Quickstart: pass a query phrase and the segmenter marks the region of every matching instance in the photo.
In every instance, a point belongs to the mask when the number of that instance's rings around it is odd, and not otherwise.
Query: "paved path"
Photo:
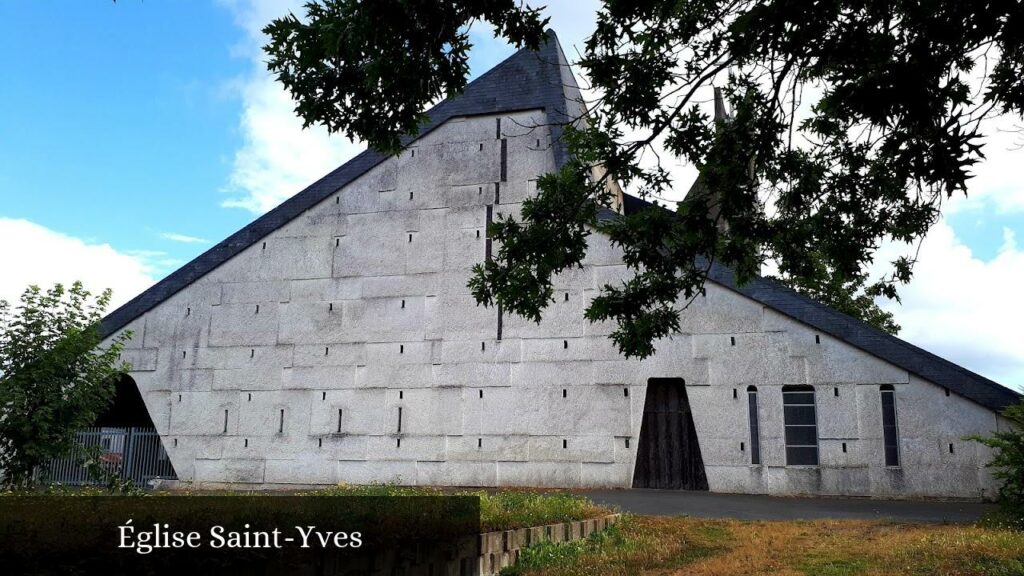
[[[755,520],[826,519],[887,519],[916,522],[971,522],[995,507],[991,504],[959,501],[902,501],[846,498],[794,498],[664,490],[633,489],[629,490],[613,490],[587,491],[582,493],[596,502],[619,507],[622,511],[646,515],[686,515],[711,518],[730,518]]]

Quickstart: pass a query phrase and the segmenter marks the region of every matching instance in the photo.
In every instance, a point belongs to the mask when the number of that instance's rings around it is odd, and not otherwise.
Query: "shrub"
[[[1002,482],[997,498],[1002,510],[1003,516],[1007,523],[1024,530],[1024,399],[1016,404],[1007,407],[1002,414],[1010,423],[1010,429],[996,432],[989,436],[974,436],[970,438],[994,449],[994,459],[987,465],[995,470],[994,476]]]

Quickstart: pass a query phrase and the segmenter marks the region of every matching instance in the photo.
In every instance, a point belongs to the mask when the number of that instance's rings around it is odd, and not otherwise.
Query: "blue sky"
[[[361,147],[317,130],[302,131],[286,97],[262,67],[260,27],[298,3],[278,0],[107,1],[79,2],[40,0],[0,3],[0,54],[4,54],[4,77],[0,84],[0,270],[0,298],[12,298],[27,284],[84,278],[92,287],[114,286],[116,301],[124,301],[359,151]],[[1014,329],[1024,318],[1013,296],[1024,277],[1024,256],[1015,239],[1024,237],[1024,176],[1019,173],[1015,137],[1001,133],[967,200],[957,200],[923,249],[918,279],[904,290],[904,305],[889,304],[905,327],[903,337],[1004,383],[1024,385],[1024,350]],[[554,26],[570,56],[592,25],[596,0],[548,2]],[[479,74],[513,51],[479,26],[474,29],[473,74]]]

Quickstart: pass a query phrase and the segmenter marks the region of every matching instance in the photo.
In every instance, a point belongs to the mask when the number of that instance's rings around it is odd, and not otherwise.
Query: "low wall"
[[[480,535],[480,552],[478,573],[482,576],[492,576],[498,574],[502,568],[513,565],[518,559],[522,549],[544,541],[559,542],[569,542],[586,538],[595,532],[601,531],[615,524],[620,518],[621,514],[612,514],[599,518],[485,533]]]

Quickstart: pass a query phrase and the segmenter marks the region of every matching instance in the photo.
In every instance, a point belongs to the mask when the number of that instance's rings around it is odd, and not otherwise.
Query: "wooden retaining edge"
[[[518,559],[523,548],[545,541],[558,543],[575,541],[589,537],[593,533],[606,529],[619,521],[622,515],[616,513],[597,518],[584,520],[486,533],[480,534],[479,547],[480,553],[478,574],[485,576],[497,575],[502,568],[513,565]]]

